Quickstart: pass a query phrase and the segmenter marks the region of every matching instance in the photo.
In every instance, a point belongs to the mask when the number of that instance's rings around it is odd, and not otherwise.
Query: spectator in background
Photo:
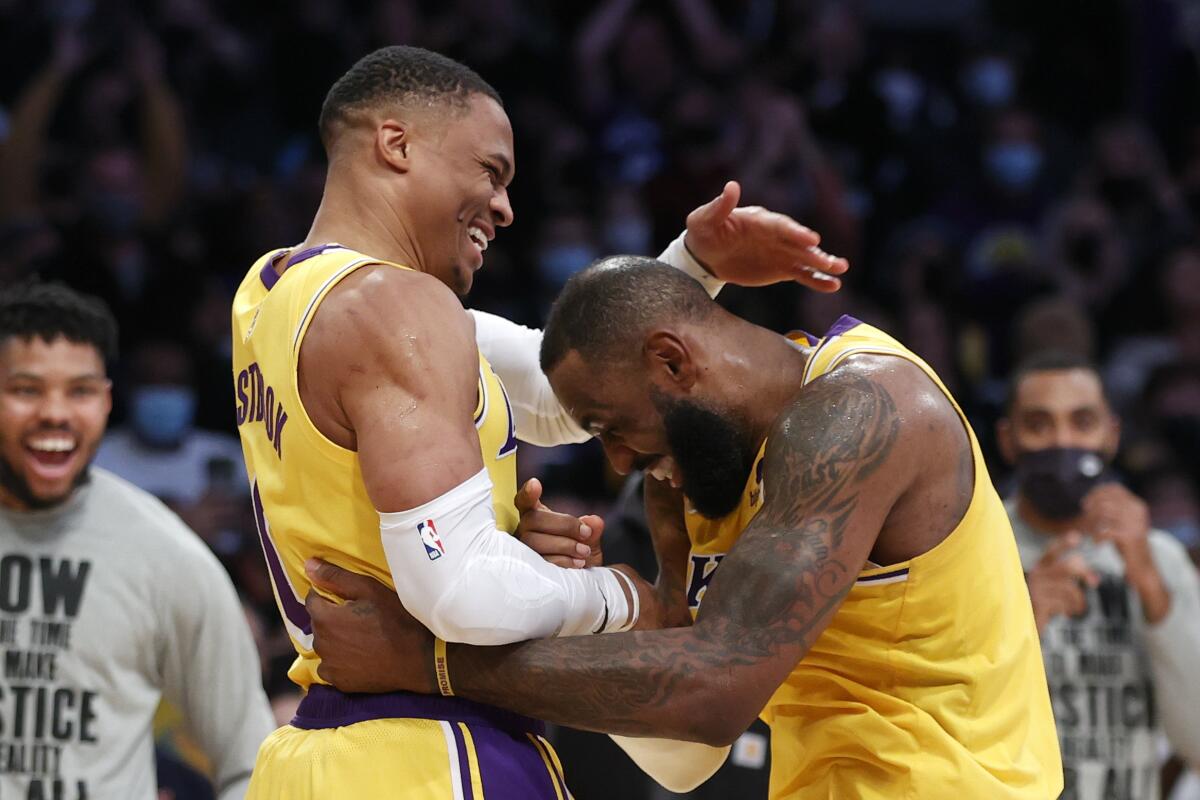
[[[274,726],[260,682],[255,650],[233,586],[215,558],[179,520],[153,498],[106,471],[90,467],[112,406],[105,362],[115,355],[116,324],[102,303],[53,284],[26,283],[0,292],[0,551],[0,641],[6,668],[0,687],[0,749],[8,756],[0,773],[0,797],[118,797],[129,800],[150,800],[156,796],[152,719],[162,696],[180,707],[211,762],[217,796],[222,800],[242,798],[259,743]]]
[[[1159,761],[1155,739],[1164,731],[1173,749],[1189,764],[1200,765],[1200,685],[1193,672],[1200,661],[1200,580],[1178,541],[1151,526],[1147,504],[1115,480],[1110,467],[1117,450],[1120,426],[1108,403],[1098,372],[1086,359],[1073,355],[1043,353],[1023,363],[1013,375],[1006,417],[998,424],[998,439],[1003,456],[1015,466],[1017,491],[1007,505],[1025,568],[1048,675],[1065,769],[1064,797],[1091,800],[1118,796],[1136,800],[1159,797]]]
[[[251,530],[248,484],[244,477],[240,444],[234,436],[195,428],[196,399],[192,359],[182,345],[166,340],[144,342],[129,357],[126,424],[107,433],[97,454],[95,463],[168,503],[218,554],[229,554],[239,549],[241,531]]]

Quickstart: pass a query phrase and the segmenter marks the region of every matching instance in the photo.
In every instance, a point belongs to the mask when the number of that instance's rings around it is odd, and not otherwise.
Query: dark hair
[[[640,348],[640,340],[651,325],[682,319],[703,320],[718,307],[698,282],[680,271],[653,259],[641,256],[623,255],[603,258],[570,278],[552,306],[544,330],[540,359],[543,372],[549,372],[572,350],[577,350],[587,361],[611,360]]]
[[[379,49],[363,57],[333,84],[325,98],[319,118],[319,134],[328,153],[338,126],[350,122],[354,114],[389,103],[401,105],[415,101],[425,103],[437,101],[465,108],[470,95],[477,93],[485,95],[503,104],[498,92],[472,69],[447,57],[421,48],[406,46],[392,46]]]
[[[95,347],[106,362],[112,362],[117,356],[117,324],[110,310],[100,299],[79,293],[58,282],[47,283],[30,280],[0,291],[0,344],[14,337],[28,341],[36,337],[50,343],[60,336],[74,343],[90,344]]]
[[[1106,404],[1111,405],[1105,383],[1098,367],[1090,358],[1078,353],[1060,350],[1042,350],[1019,362],[1009,378],[1003,412],[1010,413],[1016,400],[1017,394],[1021,384],[1029,375],[1041,372],[1054,371],[1081,370],[1093,373],[1100,384],[1101,392]]]

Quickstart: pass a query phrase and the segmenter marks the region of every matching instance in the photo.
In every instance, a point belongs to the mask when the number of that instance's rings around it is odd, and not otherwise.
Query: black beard
[[[740,503],[753,463],[755,452],[753,440],[742,420],[719,414],[707,407],[691,400],[676,400],[655,392],[654,402],[662,416],[671,455],[683,474],[682,490],[698,513],[709,519],[718,519],[731,513]]]
[[[76,476],[68,492],[60,497],[46,499],[35,496],[26,480],[9,463],[5,458],[0,457],[0,488],[15,499],[26,509],[33,511],[50,509],[61,504],[71,497],[77,489],[87,483],[90,479],[90,464],[85,465]]]

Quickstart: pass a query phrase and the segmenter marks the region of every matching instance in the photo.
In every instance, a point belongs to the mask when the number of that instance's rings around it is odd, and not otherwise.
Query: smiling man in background
[[[179,707],[213,767],[213,779],[219,800],[243,798],[257,747],[274,726],[259,678],[258,656],[234,588],[216,558],[182,522],[151,495],[90,464],[103,435],[112,404],[106,362],[114,358],[118,331],[105,305],[56,284],[25,283],[0,292],[0,576],[0,645],[5,665],[0,694],[0,797],[115,797],[150,800],[156,797],[152,721],[162,696]]]

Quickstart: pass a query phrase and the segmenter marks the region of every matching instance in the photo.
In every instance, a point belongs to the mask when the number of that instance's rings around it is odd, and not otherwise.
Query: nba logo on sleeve
[[[433,520],[428,518],[425,522],[418,523],[417,528],[429,560],[436,560],[445,554],[445,548],[438,534]]]

